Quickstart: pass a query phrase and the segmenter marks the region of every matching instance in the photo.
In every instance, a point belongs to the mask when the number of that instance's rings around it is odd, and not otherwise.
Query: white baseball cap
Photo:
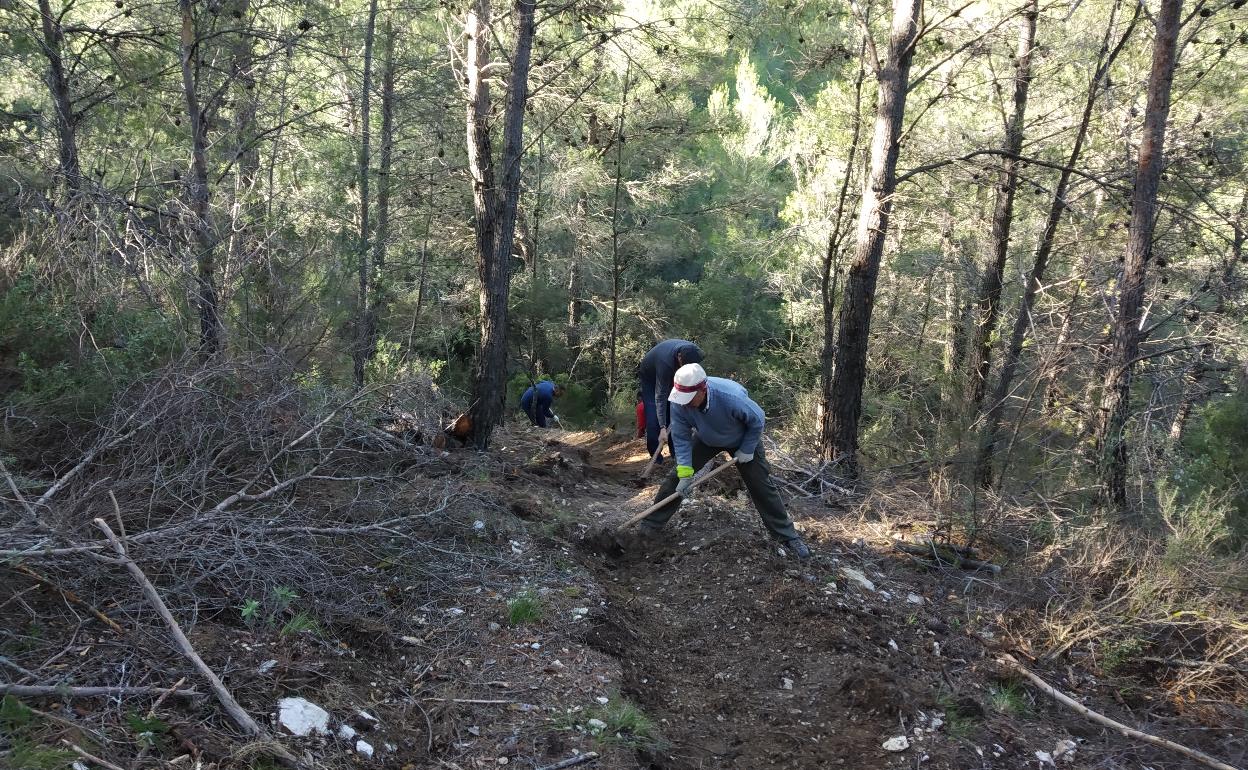
[[[673,387],[668,396],[668,402],[682,405],[687,404],[691,401],[699,390],[705,390],[707,378],[706,372],[700,364],[692,363],[681,366],[675,373]]]

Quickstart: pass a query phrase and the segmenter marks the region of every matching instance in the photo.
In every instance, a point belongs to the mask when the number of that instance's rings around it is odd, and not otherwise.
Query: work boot
[[[801,538],[794,538],[786,541],[785,545],[799,560],[803,561],[808,560],[811,556],[811,551]]]

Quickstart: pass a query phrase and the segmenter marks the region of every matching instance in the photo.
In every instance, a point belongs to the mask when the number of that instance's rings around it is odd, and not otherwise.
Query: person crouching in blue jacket
[[[656,503],[676,492],[687,498],[696,472],[719,452],[728,452],[736,459],[738,471],[765,526],[774,539],[784,544],[800,559],[808,559],[812,554],[797,532],[774,483],[761,440],[765,422],[764,412],[749,396],[746,389],[732,380],[707,376],[702,366],[695,363],[682,366],[675,373],[673,387],[668,397],[671,407],[671,431],[675,446],[677,466],[666,478],[655,497]],[[681,501],[676,500],[642,520],[640,527],[642,534],[654,537],[677,510]]]
[[[520,403],[522,409],[528,416],[532,424],[542,428],[546,428],[548,419],[557,420],[558,418],[553,411],[553,400],[563,395],[564,391],[563,387],[548,380],[544,380],[530,387],[523,393]]]

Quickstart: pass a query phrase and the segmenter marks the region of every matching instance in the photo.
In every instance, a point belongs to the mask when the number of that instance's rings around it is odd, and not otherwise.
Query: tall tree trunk
[[[836,331],[836,295],[839,281],[840,261],[845,233],[845,206],[856,163],[861,135],[861,114],[862,88],[865,77],[866,38],[859,45],[859,65],[854,84],[854,104],[851,119],[851,140],[846,159],[844,173],[838,193],[837,204],[821,266],[820,290],[823,326],[823,337],[820,358],[819,446],[821,458],[830,461],[835,458],[834,428],[832,418],[832,406],[834,399],[833,380]]]
[[[1171,88],[1177,57],[1177,46],[1182,0],[1162,0],[1156,19],[1156,29],[1145,116],[1132,200],[1132,212],[1114,329],[1114,335],[1101,406],[1103,418],[1098,431],[1100,478],[1105,487],[1108,503],[1127,514],[1126,477],[1129,456],[1125,430],[1129,412],[1132,375],[1141,340],[1140,320],[1147,264],[1152,255],[1152,239],[1155,223],[1159,182],[1164,162],[1164,135],[1170,107]]]
[[[612,300],[609,360],[607,389],[608,397],[614,396],[618,388],[617,355],[619,302],[621,291],[621,280],[623,267],[619,251],[619,213],[622,184],[622,156],[625,138],[623,129],[631,76],[631,60],[626,67],[615,139],[616,144],[615,177],[612,218]]]
[[[978,312],[970,348],[971,357],[968,363],[967,392],[970,413],[975,413],[983,399],[991,363],[991,339],[998,320],[1003,276],[1009,249],[1010,235],[1018,175],[1018,155],[1022,150],[1025,116],[1031,73],[1031,56],[1034,44],[1038,13],[1038,0],[1031,0],[1023,16],[1015,63],[1013,103],[1013,111],[1007,124],[1002,165],[997,188],[991,231],[991,254],[985,265],[978,300]]]
[[[227,288],[237,285],[232,279],[242,275],[242,297],[248,320],[256,323],[257,329],[248,338],[261,346],[271,343],[269,336],[276,304],[265,299],[272,297],[274,272],[261,255],[255,229],[262,216],[256,189],[260,168],[260,158],[257,140],[258,83],[254,72],[253,36],[249,27],[250,0],[236,0],[229,4],[227,17],[237,19],[230,38],[230,73],[235,107],[233,115],[234,146],[233,150],[234,180],[224,284]],[[257,314],[254,307],[257,303],[262,310]]]
[[[503,418],[507,358],[506,336],[510,270],[520,190],[524,111],[528,94],[528,79],[533,40],[535,35],[535,0],[516,0],[516,47],[513,55],[507,105],[503,120],[502,197],[494,196],[497,205],[490,249],[478,253],[478,271],[481,284],[481,346],[474,375],[472,417],[473,441],[478,450],[487,448],[491,431]],[[480,92],[489,88],[480,82],[481,68],[489,59],[481,60],[479,50],[468,58],[468,68],[476,73],[469,76],[470,95],[474,78]],[[485,153],[489,153],[489,137],[471,136],[478,121],[475,116],[469,120],[470,138],[483,143]],[[476,0],[478,13],[488,19],[488,0]],[[476,34],[481,34],[483,23],[470,21]],[[470,110],[479,102],[470,98]],[[482,114],[480,124],[486,123]]]
[[[532,245],[529,261],[531,293],[535,296],[531,306],[530,326],[530,355],[531,373],[535,381],[541,374],[543,355],[541,311],[535,297],[538,286],[538,268],[540,228],[542,208],[544,145],[544,133],[538,138],[538,153],[536,171],[536,185],[533,210]]]
[[[858,224],[855,256],[847,277],[840,311],[832,387],[831,427],[835,457],[844,461],[849,472],[856,475],[859,421],[866,374],[867,350],[875,289],[896,183],[896,170],[909,76],[917,34],[917,20],[922,0],[895,0],[887,57],[878,75],[878,100],[868,179],[864,184]]]
[[[583,254],[588,251],[582,244],[579,238],[575,247],[580,253],[573,259],[569,268],[567,322],[565,333],[566,341],[569,352],[574,361],[579,357],[581,345],[580,326],[583,315],[582,287],[583,278],[580,265]],[[588,207],[588,196],[583,190],[578,196],[574,214],[576,222],[582,225],[586,222]]]
[[[191,135],[192,167],[188,180],[188,194],[193,220],[196,254],[195,262],[196,268],[194,299],[200,320],[200,337],[199,354],[202,361],[212,359],[221,352],[223,335],[219,312],[216,282],[215,245],[210,218],[206,152],[206,124],[199,105],[195,67],[195,52],[198,46],[192,0],[179,0],[181,20],[180,39],[180,64],[185,102]]]
[[[992,484],[992,461],[1005,404],[1011,392],[1027,329],[1031,321],[1031,314],[1052,249],[1057,229],[1066,208],[1066,196],[1072,170],[1079,161],[1095,104],[1099,96],[1102,80],[1130,37],[1141,12],[1138,5],[1130,23],[1111,51],[1110,46],[1120,3],[1116,3],[1110,17],[1098,56],[1098,64],[1090,83],[1083,110],[1070,153],[1055,186],[1046,222],[1038,242],[1031,269],[1028,275],[1009,343],[1003,355],[1001,371],[983,419],[978,451],[973,473],[974,483],[986,489]]]
[[[41,46],[49,65],[46,77],[55,113],[55,123],[58,141],[58,169],[61,185],[67,199],[77,193],[81,186],[81,175],[76,136],[78,117],[74,110],[62,52],[63,32],[59,17],[51,12],[49,0],[38,0],[42,26],[43,38]]]
[[[361,135],[361,145],[357,170],[360,201],[357,258],[358,281],[356,326],[352,357],[355,388],[359,389],[364,387],[367,362],[371,357],[370,350],[375,331],[375,322],[370,295],[370,278],[372,270],[370,263],[369,243],[370,221],[370,191],[369,187],[371,156],[371,121],[372,51],[374,42],[377,11],[377,0],[370,0],[365,33],[359,124]]]
[[[373,275],[369,330],[371,335],[367,348],[370,359],[376,354],[380,320],[386,311],[389,297],[389,287],[383,280],[386,267],[390,218],[390,196],[392,188],[392,165],[394,141],[395,78],[394,49],[395,35],[391,19],[388,15],[385,25],[383,40],[380,145],[377,200],[377,220],[373,243]]]

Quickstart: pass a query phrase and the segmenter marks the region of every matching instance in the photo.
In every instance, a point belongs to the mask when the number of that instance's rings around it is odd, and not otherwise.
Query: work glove
[[[692,467],[680,465],[677,468],[678,483],[675,491],[682,496],[687,498],[691,495],[692,489],[694,472]]]
[[[693,480],[691,476],[689,478],[679,479],[676,489],[676,493],[686,498],[691,497]]]
[[[734,454],[734,458],[738,464],[745,464],[754,460],[754,453],[746,453],[739,450]]]

